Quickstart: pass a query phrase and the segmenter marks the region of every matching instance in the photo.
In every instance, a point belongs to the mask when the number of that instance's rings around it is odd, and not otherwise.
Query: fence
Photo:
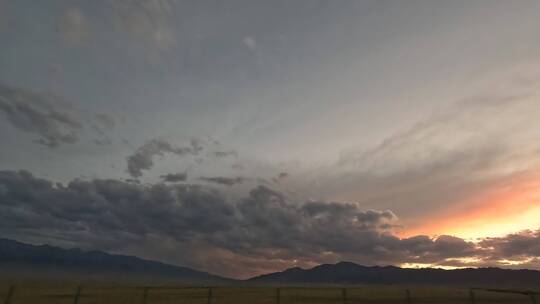
[[[275,304],[310,303],[333,303],[337,304],[374,303],[405,303],[409,304],[450,303],[478,304],[489,303],[518,303],[537,304],[538,292],[498,289],[482,289],[478,288],[464,289],[459,289],[428,287],[401,289],[397,287],[350,287],[346,288],[328,287],[280,287],[276,288],[264,287],[119,287],[107,287],[77,286],[69,294],[65,288],[23,287],[9,286],[4,293],[4,304],[35,303],[83,304],[88,303],[128,303],[132,304],[177,303],[218,304],[224,303]]]

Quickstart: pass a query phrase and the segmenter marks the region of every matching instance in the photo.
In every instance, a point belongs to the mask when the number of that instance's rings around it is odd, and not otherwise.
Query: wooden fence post
[[[342,304],[346,304],[347,302],[347,290],[348,289],[344,288],[342,290]]]
[[[529,294],[532,304],[537,304],[536,298],[534,293],[531,293]]]
[[[149,287],[144,287],[143,296],[143,304],[147,304],[148,299]]]
[[[411,293],[409,289],[406,289],[406,300],[408,304],[412,304],[412,300]]]
[[[469,289],[469,296],[471,304],[476,304],[476,300],[474,292],[472,289]]]
[[[276,289],[276,303],[279,304],[280,304],[281,300],[280,293],[280,289],[278,286]]]
[[[13,285],[9,287],[7,295],[5,299],[4,304],[10,304],[14,294],[15,286]]]
[[[76,291],[74,297],[73,304],[78,304],[80,295],[81,293],[82,287],[80,284],[78,287],[77,285]]]
[[[212,303],[212,287],[208,287],[208,296],[207,303],[210,304]]]

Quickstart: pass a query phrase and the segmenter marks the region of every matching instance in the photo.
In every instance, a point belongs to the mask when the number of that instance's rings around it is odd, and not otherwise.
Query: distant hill
[[[304,284],[322,284],[326,285],[349,284],[427,284],[472,286],[540,286],[540,271],[530,270],[514,270],[495,268],[489,268],[445,270],[432,268],[420,269],[401,268],[392,266],[381,267],[377,266],[369,267],[347,262],[343,262],[335,264],[323,264],[310,269],[292,268],[279,272],[259,276],[249,279],[249,282],[265,284],[281,284],[285,285]]]
[[[110,254],[99,251],[84,251],[80,249],[64,249],[47,245],[36,246],[6,239],[0,239],[0,279],[55,279],[59,280],[70,279],[89,280],[94,281],[146,283],[171,283],[216,284],[232,282],[233,280],[214,275],[189,268],[171,265],[130,256]]]

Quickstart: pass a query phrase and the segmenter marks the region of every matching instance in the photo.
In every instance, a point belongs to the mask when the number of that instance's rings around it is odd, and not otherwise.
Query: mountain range
[[[111,254],[99,251],[86,251],[79,249],[64,249],[47,245],[32,245],[6,239],[0,239],[0,279],[50,279],[119,282],[144,283],[209,284],[304,285],[346,285],[369,284],[423,284],[474,286],[540,286],[540,271],[523,269],[517,270],[494,268],[473,268],[450,270],[427,268],[421,269],[401,268],[393,266],[364,266],[349,262],[342,262],[335,264],[323,264],[310,269],[292,268],[283,271],[258,276],[245,280],[237,280],[207,273],[186,267],[172,265],[131,256]]]
[[[540,286],[540,271],[524,269],[518,270],[495,268],[473,268],[446,270],[435,268],[401,268],[393,266],[364,266],[349,262],[342,262],[335,264],[323,264],[310,269],[292,268],[279,272],[257,276],[249,280],[262,284],[281,284],[285,285],[312,284],[322,285],[385,284],[436,285],[486,286],[517,286]]]
[[[0,279],[49,279],[99,281],[113,281],[137,283],[157,282],[162,283],[171,282],[200,284],[205,283],[220,284],[234,281],[230,279],[185,267],[176,266],[155,261],[147,260],[132,256],[111,254],[100,251],[86,251],[79,249],[66,249],[45,245],[31,245],[8,239],[0,239]]]

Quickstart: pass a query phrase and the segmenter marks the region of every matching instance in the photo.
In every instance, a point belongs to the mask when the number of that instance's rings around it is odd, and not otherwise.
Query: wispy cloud
[[[18,130],[38,136],[35,142],[49,147],[54,148],[64,144],[73,144],[79,141],[84,129],[93,129],[96,136],[98,136],[97,140],[108,140],[107,133],[114,125],[114,119],[110,116],[106,114],[99,114],[90,118],[85,117],[73,104],[61,97],[51,93],[45,92],[39,92],[10,86],[0,85],[0,111],[6,118],[9,123]]]
[[[407,129],[387,138],[374,148],[345,154],[338,162],[290,179],[302,192],[322,197],[357,201],[367,208],[390,208],[404,217],[410,229],[419,223],[428,224],[434,216],[443,219],[452,213],[467,212],[466,205],[489,192],[494,192],[505,187],[518,187],[516,175],[531,176],[540,166],[540,146],[535,139],[540,136],[540,123],[536,118],[540,113],[537,99],[540,94],[535,88],[528,87],[521,92],[508,94],[496,93],[469,98],[439,112]],[[443,231],[425,231],[425,233],[443,233]]]

